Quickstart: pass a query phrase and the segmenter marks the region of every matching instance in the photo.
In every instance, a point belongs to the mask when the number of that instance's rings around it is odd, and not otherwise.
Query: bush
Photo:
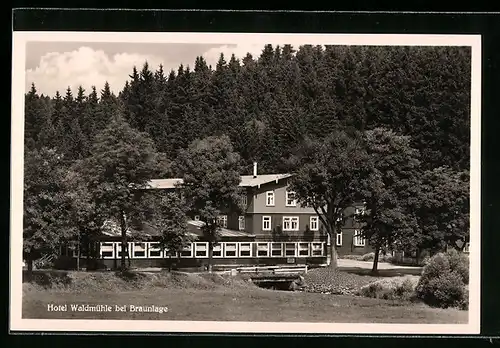
[[[363,256],[361,255],[342,255],[344,256],[340,256],[339,258],[348,260],[352,260],[361,261],[363,260]]]
[[[388,254],[380,254],[379,258],[379,262],[385,262],[390,263],[394,260],[393,259],[392,255]]]
[[[414,299],[415,295],[415,289],[417,282],[417,277],[413,276],[407,276],[403,277],[400,277],[389,279],[380,280],[362,287],[357,293],[357,295],[365,297],[376,298],[390,300],[399,300],[408,301]]]
[[[364,254],[362,257],[362,261],[372,261],[374,260],[374,256],[375,256],[374,252],[369,252],[371,253]]]
[[[453,249],[448,252],[448,258],[451,270],[457,272],[460,276],[464,284],[469,284],[469,258],[465,255],[460,253]]]
[[[455,249],[445,253],[440,253],[433,256],[424,268],[419,282],[416,288],[416,293],[417,297],[427,304],[431,306],[446,308],[449,307],[458,307],[464,309],[468,307],[468,291],[467,287],[469,271],[468,266],[468,259],[465,255],[459,254]]]

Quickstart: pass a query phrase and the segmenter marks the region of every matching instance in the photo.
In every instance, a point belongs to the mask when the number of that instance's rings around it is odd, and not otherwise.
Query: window
[[[311,255],[314,256],[322,256],[323,254],[323,247],[322,243],[311,243]]]
[[[294,243],[285,243],[285,256],[290,257],[295,257],[296,255],[296,244]]]
[[[116,243],[117,257],[117,258],[121,258],[122,254],[122,245],[120,242]],[[128,243],[128,254],[129,258],[131,254],[131,244],[133,243]]]
[[[237,244],[235,243],[225,243],[224,252],[225,257],[236,257],[237,255]]]
[[[267,243],[257,243],[257,256],[260,257],[268,257],[269,255],[269,244]]]
[[[200,242],[196,243],[195,244],[195,256],[198,257],[208,257],[208,244],[207,242],[203,243],[198,243]]]
[[[354,246],[365,246],[365,239],[360,233],[360,231],[355,231],[354,237]]]
[[[364,215],[365,211],[364,207],[356,207],[355,210],[355,214],[358,215]]]
[[[281,257],[283,254],[282,247],[282,243],[272,243],[271,246],[271,256],[276,257]]]
[[[266,231],[270,231],[271,229],[271,217],[269,216],[263,216],[262,221],[262,230]]]
[[[115,253],[114,250],[114,243],[108,242],[106,243],[100,243],[100,257],[103,258],[114,258]]]
[[[214,258],[221,258],[223,256],[222,253],[222,244],[220,243],[216,244],[218,245],[213,246],[213,249],[212,254]]]
[[[222,215],[217,218],[217,222],[220,227],[227,228],[227,215]]]
[[[342,232],[338,232],[340,233],[336,233],[336,245],[338,246],[342,246]]]
[[[199,215],[195,215],[194,219],[195,221],[199,221],[200,220],[200,216]]]
[[[356,207],[355,210],[355,219],[358,220],[359,220],[360,217],[365,214],[365,210],[364,207]]]
[[[167,249],[166,250],[165,248],[164,253],[165,258],[177,257],[177,252],[175,251],[171,251]]]
[[[243,208],[246,208],[248,203],[247,202],[247,196],[246,191],[245,193],[241,193],[240,196],[240,203]]]
[[[193,257],[193,244],[195,243],[190,243],[190,244],[186,246],[181,250],[180,255],[181,258],[189,258]]]
[[[299,229],[299,218],[297,217],[283,217],[283,230],[286,231],[298,231]]]
[[[343,215],[341,212],[339,216],[336,220],[337,222],[341,222],[343,219]]]
[[[89,247],[88,246],[82,245],[80,248],[79,253],[80,251],[80,257],[82,258],[86,258],[87,256],[87,250],[85,250]],[[76,251],[78,254],[78,249]]]
[[[275,205],[274,196],[274,191],[267,191],[266,194],[266,206],[273,206]]]
[[[310,230],[313,231],[318,231],[319,229],[319,222],[318,224],[319,219],[318,216],[311,216],[310,219]]]
[[[72,243],[72,244],[68,246],[68,248],[70,252],[69,254],[73,257],[75,258],[78,257],[78,249],[75,243]]]
[[[148,257],[151,258],[162,258],[163,256],[162,249],[161,251],[159,243],[149,243],[148,252]]]
[[[238,220],[239,224],[239,230],[245,230],[245,216],[239,216]]]
[[[297,205],[296,198],[295,198],[296,196],[295,192],[291,191],[286,191],[286,206],[290,207],[294,207]]]
[[[145,258],[146,256],[146,243],[139,243],[135,242],[134,244],[133,242],[133,257],[136,258]]]
[[[469,253],[470,243],[469,242],[465,243],[465,245],[463,251],[465,253]]]
[[[298,243],[298,254],[299,258],[300,256],[305,257],[309,256],[309,243]]]
[[[239,254],[240,257],[251,257],[252,255],[251,243],[240,243]]]

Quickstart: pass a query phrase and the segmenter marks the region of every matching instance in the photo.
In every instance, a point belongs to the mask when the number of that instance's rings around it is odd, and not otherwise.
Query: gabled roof
[[[292,176],[291,174],[268,174],[264,175],[258,175],[255,177],[252,175],[245,175],[241,176],[241,181],[239,186],[244,187],[255,187],[275,181],[276,182],[282,179],[288,178]]]
[[[220,232],[221,237],[255,237],[255,235],[242,231],[231,230],[226,228],[222,228],[221,227]],[[191,226],[190,230],[196,234],[200,236],[201,236],[201,228],[206,224],[202,221],[189,220],[187,224]]]
[[[172,178],[170,179],[154,179],[149,182],[149,188],[152,189],[171,189],[175,188],[176,184],[180,184],[184,181],[180,178]]]
[[[292,176],[291,174],[267,174],[263,175],[258,175],[255,177],[252,175],[245,175],[241,176],[241,181],[239,185],[241,187],[255,187],[275,181],[276,182],[282,179],[288,178]],[[149,189],[174,189],[178,183],[179,185],[184,181],[180,178],[172,178],[168,179],[154,179],[149,182]]]
[[[144,237],[148,238],[161,236],[159,235],[161,234],[150,225],[146,223],[144,223],[140,231],[133,231],[127,230],[127,236],[130,237],[134,236],[139,238]],[[111,237],[119,237],[121,233],[120,229],[117,224],[111,221],[107,221],[104,226],[102,231],[103,235]],[[201,228],[205,223],[201,221],[189,220],[188,223],[188,229],[187,234],[193,237],[197,237],[202,236]],[[221,237],[255,237],[255,235],[247,233],[243,231],[238,231],[232,230],[225,228],[221,228],[220,235],[221,233]]]

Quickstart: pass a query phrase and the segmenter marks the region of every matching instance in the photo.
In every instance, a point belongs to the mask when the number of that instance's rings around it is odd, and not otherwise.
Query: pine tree
[[[25,99],[25,144],[31,149],[35,147],[38,140],[38,137],[46,117],[43,112],[41,101],[34,84],[32,84],[30,91],[26,94]]]
[[[116,111],[119,106],[118,100],[111,91],[110,84],[106,81],[100,96],[96,114],[94,120],[95,133],[99,132],[106,128],[109,124],[113,115],[118,111]]]
[[[94,139],[95,135],[98,130],[96,125],[97,121],[99,105],[99,100],[96,88],[95,86],[92,86],[92,91],[86,99],[86,101],[83,105],[82,113],[81,118],[81,129],[87,140],[87,144],[89,147]],[[84,155],[88,155],[89,148],[87,148]]]
[[[66,94],[63,100],[63,105],[62,118],[60,119],[58,132],[61,132],[62,146],[62,152],[65,156],[66,160],[70,162],[83,156],[84,156],[86,147],[86,140],[80,125],[80,113],[83,106],[83,89],[79,90],[78,100],[74,99],[71,89],[68,87]]]

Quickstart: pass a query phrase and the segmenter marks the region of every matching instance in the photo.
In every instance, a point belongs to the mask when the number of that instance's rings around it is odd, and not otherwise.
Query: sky
[[[264,44],[206,44],[200,43],[192,44],[173,43],[163,44],[151,43],[53,42],[39,42],[28,42],[26,46],[26,72],[25,87],[27,92],[33,82],[40,94],[53,96],[57,90],[63,95],[69,86],[74,92],[80,85],[88,92],[94,84],[100,91],[107,80],[113,92],[117,94],[123,87],[135,65],[139,70],[147,60],[151,70],[155,70],[162,63],[166,74],[172,69],[177,70],[180,64],[193,68],[196,57],[202,55],[209,65],[215,66],[221,52],[225,55],[227,62],[233,52],[241,60],[249,51],[254,57],[259,56]]]

